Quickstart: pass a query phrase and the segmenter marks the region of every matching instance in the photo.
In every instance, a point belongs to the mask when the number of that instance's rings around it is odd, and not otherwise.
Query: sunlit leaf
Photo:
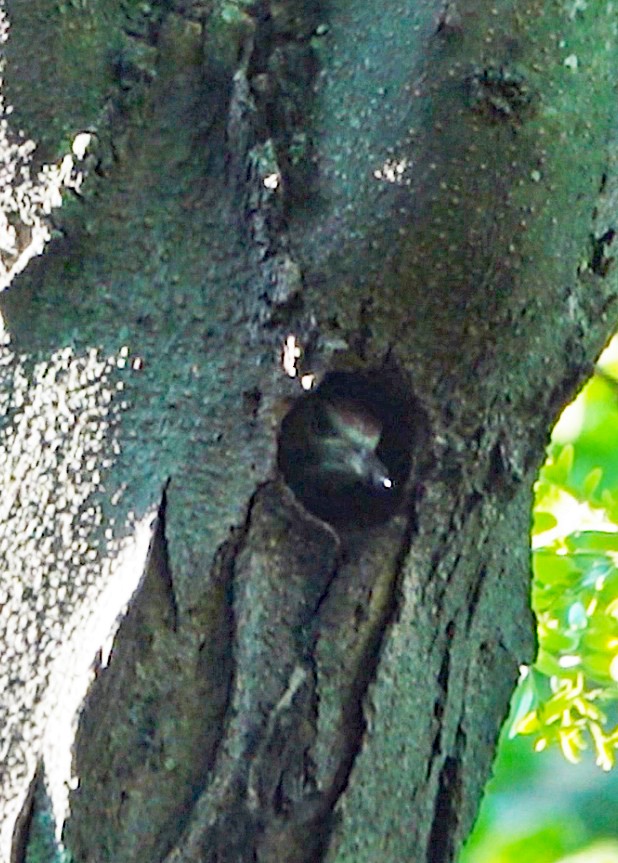
[[[535,511],[533,520],[532,533],[535,534],[540,534],[556,527],[558,523],[557,519],[551,512],[545,511]]]
[[[592,499],[593,496],[598,487],[603,475],[603,470],[599,467],[594,467],[588,474],[585,479],[583,489],[583,494],[585,499]]]
[[[566,486],[568,478],[572,470],[574,458],[574,450],[573,446],[569,444],[561,448],[556,458],[549,461],[543,468],[543,476],[545,480],[559,486]]]

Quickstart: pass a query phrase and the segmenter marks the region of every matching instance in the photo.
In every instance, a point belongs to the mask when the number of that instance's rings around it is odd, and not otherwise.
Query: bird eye
[[[317,435],[322,437],[330,435],[332,436],[333,432],[332,424],[326,411],[321,399],[313,399],[312,409],[310,415],[311,430]],[[311,398],[309,395],[307,399]]]

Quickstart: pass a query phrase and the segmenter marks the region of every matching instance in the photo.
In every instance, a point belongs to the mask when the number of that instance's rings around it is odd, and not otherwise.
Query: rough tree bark
[[[95,132],[82,198],[65,203],[55,238],[0,298],[7,337],[3,348],[2,653],[0,714],[2,854],[19,861],[51,805],[65,845],[78,861],[257,861],[261,863],[451,861],[472,824],[520,664],[534,657],[528,543],[532,485],[553,420],[584,378],[615,324],[617,287],[612,258],[617,193],[615,99],[616,20],[610,4],[542,0],[410,0],[153,2],[10,0],[5,82],[13,125],[39,141],[38,164],[56,158],[79,130]],[[301,372],[327,388],[353,389],[382,421],[381,457],[397,481],[388,502],[332,489],[342,519],[335,525],[315,517],[293,496],[294,466],[277,454],[280,423],[291,398],[302,397]],[[304,428],[288,424],[279,443],[302,453]],[[97,649],[135,588],[108,655]]]

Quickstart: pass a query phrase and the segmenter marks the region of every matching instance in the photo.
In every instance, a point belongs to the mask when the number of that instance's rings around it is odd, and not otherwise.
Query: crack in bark
[[[453,850],[456,844],[458,834],[459,816],[463,787],[462,783],[463,775],[463,756],[465,748],[465,733],[458,727],[452,754],[446,757],[442,766],[438,782],[438,790],[435,800],[434,813],[427,848],[426,863],[447,863],[452,860]]]
[[[469,594],[469,599],[467,604],[466,627],[466,631],[469,632],[473,620],[477,609],[481,594],[482,587],[487,574],[487,568],[483,565],[478,572],[473,584],[472,589]]]
[[[307,820],[315,822],[311,830],[316,837],[323,835],[328,805],[316,788],[308,754],[315,735],[317,709],[315,672],[311,663],[311,623],[336,568],[338,541],[334,532],[316,519],[299,518],[300,510],[285,487],[273,482],[262,485],[252,498],[244,528],[233,550],[233,581],[231,585],[234,626],[232,649],[234,658],[233,691],[228,707],[218,756],[206,786],[193,811],[191,827],[168,860],[224,860],[233,846],[236,860],[306,860],[306,843],[295,843],[290,837],[307,831]],[[288,835],[288,849],[278,847],[282,835]]]
[[[196,599],[194,606],[180,614],[176,605],[165,531],[167,497],[164,489],[142,581],[116,634],[110,662],[91,686],[80,719],[75,741],[74,770],[81,783],[70,795],[71,815],[65,826],[66,842],[76,855],[90,860],[93,848],[106,847],[112,855],[141,861],[166,854],[187,819],[190,803],[205,784],[217,759],[229,720],[229,704],[234,675],[231,650],[230,586],[234,556],[242,538],[242,530],[220,548],[211,570],[208,590]],[[148,819],[160,825],[160,831],[142,834]],[[208,638],[200,638],[200,630],[208,629]]]
[[[307,200],[312,162],[306,120],[313,95],[312,85],[317,69],[309,38],[317,26],[317,8],[308,3],[296,9],[293,3],[274,4],[263,2],[255,5],[251,13],[252,26],[244,42],[241,64],[234,76],[227,128],[228,179],[239,198],[240,214],[251,240],[250,251],[261,274],[261,285],[256,297],[258,323],[272,325],[284,322],[302,309],[302,270],[291,251],[285,212],[296,199]],[[286,13],[295,21],[290,31]],[[300,38],[298,30],[299,22],[305,35]]]
[[[375,680],[383,647],[389,627],[397,620],[401,605],[401,584],[405,565],[417,526],[414,509],[411,508],[399,549],[394,561],[389,591],[381,611],[367,637],[350,690],[348,702],[343,711],[345,733],[343,737],[347,741],[348,749],[340,754],[341,762],[328,796],[332,806],[346,789],[355,760],[362,749],[367,723],[364,706],[367,693],[371,683]]]
[[[26,796],[20,811],[16,817],[11,846],[11,850],[10,863],[25,863],[28,843],[33,819],[35,798],[38,786],[41,779],[43,768],[42,762],[39,762],[31,779]]]
[[[444,713],[444,709],[447,698],[450,674],[450,666],[451,660],[450,645],[454,637],[456,629],[455,623],[451,620],[447,625],[445,631],[444,647],[442,656],[442,660],[437,680],[440,691],[440,696],[434,703],[434,716],[437,722],[437,727],[432,746],[432,755],[428,762],[426,770],[426,780],[430,777],[436,760],[442,754],[442,722]]]

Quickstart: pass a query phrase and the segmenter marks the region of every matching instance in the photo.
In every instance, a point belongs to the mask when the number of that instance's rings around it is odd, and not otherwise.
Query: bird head
[[[376,453],[382,433],[382,423],[362,404],[349,398],[331,399],[316,399],[314,421],[312,425],[313,440],[309,443],[315,465],[323,474],[334,482],[349,485],[358,483],[379,490],[391,489],[394,485],[387,468]]]

